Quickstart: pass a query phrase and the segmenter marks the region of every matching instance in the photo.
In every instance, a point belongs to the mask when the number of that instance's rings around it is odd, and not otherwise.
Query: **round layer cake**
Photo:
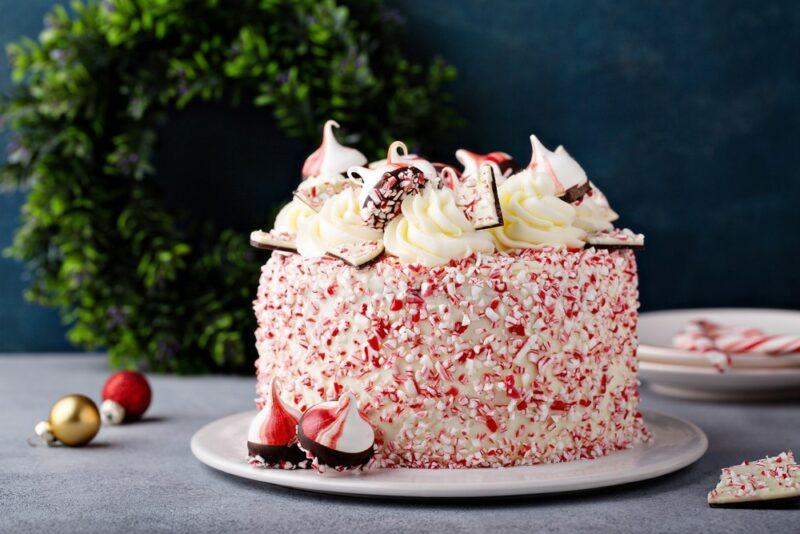
[[[648,439],[638,408],[636,342],[638,298],[636,265],[633,251],[547,247],[472,255],[430,268],[386,255],[362,269],[328,256],[310,257],[276,251],[263,267],[256,301],[259,403],[267,398],[273,378],[282,383],[282,397],[302,411],[319,402],[338,398],[343,391],[353,392],[376,431],[376,466],[433,468],[513,466],[594,458]]]

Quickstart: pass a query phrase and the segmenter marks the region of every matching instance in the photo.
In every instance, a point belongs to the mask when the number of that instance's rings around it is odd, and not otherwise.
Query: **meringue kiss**
[[[344,394],[338,401],[323,402],[308,409],[301,418],[298,427],[298,435],[300,446],[316,459],[317,464],[339,469],[360,467],[367,463],[373,455],[375,437],[374,430],[367,418],[359,409],[355,397],[352,393]]]
[[[337,121],[327,120],[323,128],[323,136],[321,146],[307,158],[302,168],[302,178],[317,176],[331,176],[343,174],[352,166],[359,166],[367,163],[367,159],[361,152],[356,149],[344,146],[337,141],[333,132],[333,126],[339,128]]]
[[[282,466],[286,463],[297,465],[307,459],[297,445],[297,426],[300,415],[299,411],[283,402],[279,395],[276,380],[272,379],[268,396],[265,404],[250,424],[247,441],[248,451],[251,458],[260,457],[264,464]]]
[[[497,164],[501,172],[501,176],[507,176],[518,171],[520,167],[514,159],[509,154],[497,151],[486,154],[478,154],[465,149],[458,149],[455,154],[456,158],[462,165],[464,169],[462,174],[466,176],[472,175],[473,176],[477,175],[482,164],[486,162],[492,162]]]
[[[583,169],[566,151],[563,146],[559,146],[554,152],[547,149],[535,135],[531,135],[532,156],[528,168],[540,172],[546,173],[553,181],[556,187],[556,195],[562,197],[567,202],[572,202],[582,197],[590,188],[587,176]]]

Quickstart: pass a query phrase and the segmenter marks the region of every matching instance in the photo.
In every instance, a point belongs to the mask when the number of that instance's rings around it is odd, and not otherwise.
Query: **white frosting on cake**
[[[576,208],[556,196],[556,185],[546,174],[526,169],[508,178],[498,188],[500,205],[503,213],[504,226],[491,229],[498,248],[502,250],[530,248],[539,248],[549,245],[561,245],[575,249],[583,247],[585,234],[583,230],[574,225],[576,217]]]
[[[300,226],[316,214],[313,210],[305,204],[297,199],[293,199],[282,208],[276,217],[273,229],[279,232],[284,232],[296,235],[299,230]]]
[[[297,234],[297,251],[304,256],[314,257],[323,256],[331,247],[379,240],[383,237],[380,231],[366,226],[362,223],[358,198],[358,191],[348,188],[327,200],[320,211],[309,218],[305,223],[301,225]]]
[[[574,204],[576,209],[576,217],[574,225],[589,233],[605,230],[610,230],[614,227],[612,223],[620,217],[611,207],[605,195],[593,184],[591,184],[591,189],[584,197]]]
[[[630,251],[544,249],[474,256],[432,268],[406,264],[389,255],[360,271],[334,259],[275,254],[264,266],[256,303],[259,395],[265,395],[269,378],[278,375],[295,404],[302,410],[351,390],[376,431],[376,465],[419,467],[477,467],[534,464],[596,457],[648,438],[637,408],[635,337],[638,304],[634,256]]]
[[[387,226],[384,233],[384,242],[387,252],[398,257],[408,263],[430,266],[442,265],[453,259],[463,258],[477,252],[489,253],[495,250],[490,234],[476,231],[456,203],[455,196],[451,190],[428,187],[420,195],[407,196],[402,203],[401,215],[392,220]]]

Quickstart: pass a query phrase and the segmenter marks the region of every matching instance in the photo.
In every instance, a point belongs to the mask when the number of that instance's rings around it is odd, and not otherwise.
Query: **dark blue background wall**
[[[800,308],[800,230],[798,153],[800,139],[800,2],[689,1],[679,2],[588,1],[493,1],[469,0],[430,2],[395,0],[389,3],[406,18],[408,48],[422,58],[438,52],[460,70],[455,102],[468,124],[454,142],[430,149],[436,156],[451,153],[459,144],[478,151],[506,150],[526,162],[529,156],[528,135],[534,131],[550,147],[563,143],[607,194],[626,225],[647,233],[649,249],[639,255],[643,309],[708,305],[778,306]],[[307,146],[277,136],[267,111],[229,110],[222,106],[201,106],[178,115],[164,131],[158,164],[169,202],[244,230],[265,220],[265,205],[289,192]],[[0,350],[62,349],[66,343],[53,313],[21,303],[21,268],[4,258],[0,262]],[[0,42],[38,33],[42,14],[52,1],[0,0]],[[8,244],[22,195],[0,196],[0,247]],[[7,62],[0,63],[0,83],[7,88]],[[192,183],[190,197],[182,187]]]

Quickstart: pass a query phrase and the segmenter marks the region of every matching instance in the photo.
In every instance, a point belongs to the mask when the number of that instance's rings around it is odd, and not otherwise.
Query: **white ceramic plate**
[[[728,369],[723,374],[712,368],[657,363],[641,360],[639,368],[639,377],[648,384],[652,390],[667,395],[692,399],[738,401],[779,399],[800,397],[800,368],[747,369],[739,368]]]
[[[558,464],[491,469],[381,469],[358,474],[319,475],[312,470],[289,471],[252,467],[246,461],[246,432],[255,412],[245,412],[220,419],[201,428],[191,439],[191,451],[202,462],[214,468],[233,475],[272,484],[306,490],[338,494],[401,497],[447,498],[502,496],[557,493],[603,487],[650,479],[678,470],[694,462],[705,453],[708,443],[705,434],[696,426],[680,419],[654,412],[644,413],[646,423],[655,436],[650,442],[594,460],[587,460]]]
[[[751,309],[699,309],[663,311],[642,313],[640,318],[639,331],[640,346],[638,352],[641,362],[712,368],[711,364],[704,356],[672,347],[672,337],[692,319],[705,319],[729,325],[745,327],[757,327],[768,333],[781,334],[800,334],[800,312],[785,310]],[[738,354],[732,357],[733,369],[756,369],[800,367],[800,354],[791,354],[776,356],[769,356],[754,354]]]

